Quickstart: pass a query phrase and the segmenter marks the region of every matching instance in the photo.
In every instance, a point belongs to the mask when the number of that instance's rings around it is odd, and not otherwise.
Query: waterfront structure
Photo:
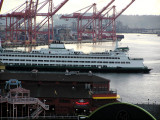
[[[46,49],[34,50],[29,53],[21,51],[16,51],[4,49],[1,49],[0,54],[0,61],[4,64],[6,65],[6,69],[11,70],[9,69],[16,70],[29,70],[36,69],[40,70],[59,71],[67,71],[65,70],[74,71],[83,71],[108,72],[142,72],[146,73],[152,70],[143,65],[143,58],[131,58],[127,53],[129,49],[128,47],[118,47],[118,43],[117,42],[115,50],[93,53],[86,54],[80,51],[75,51],[72,49],[66,49],[64,43],[63,43],[59,41],[55,41],[48,47],[50,48]]]
[[[25,89],[18,85],[20,84],[18,83],[22,83],[21,82],[15,79],[10,79],[12,80],[6,81],[6,86],[9,86],[4,88],[6,89],[2,89],[4,93],[0,92],[0,108],[1,106],[0,117],[3,118],[3,117],[10,118],[25,117],[27,116],[33,118],[37,118],[41,112],[42,113],[44,111],[49,110],[49,105],[44,105],[46,104],[42,102],[37,98],[30,97],[30,90]],[[10,89],[10,85],[16,85],[17,87],[13,89]]]
[[[23,88],[16,87],[15,89],[22,89],[24,88],[30,91],[30,96],[35,99],[39,99],[41,101],[45,101],[42,103],[49,105],[49,110],[45,111],[45,115],[48,116],[67,115],[76,116],[80,114],[84,114],[88,115],[89,114],[102,105],[114,102],[118,102],[118,98],[120,98],[120,96],[118,95],[116,90],[110,89],[110,80],[96,76],[91,73],[86,74],[82,73],[74,72],[68,72],[59,74],[55,73],[42,73],[40,72],[36,73],[26,72],[22,73],[16,72],[18,73],[11,73],[5,72],[0,74],[1,79],[2,77],[1,88],[4,92],[3,88],[5,88],[6,79],[9,79],[15,77],[21,81],[22,85]],[[33,106],[32,109],[32,113],[30,110],[29,116],[36,110]],[[43,116],[44,116],[44,112],[42,112],[38,115]],[[6,108],[5,104],[3,101],[3,107]],[[21,95],[24,100],[24,94],[22,95],[21,93]],[[14,90],[10,90],[11,92],[16,90],[13,89]],[[26,116],[28,116],[28,113],[26,113]],[[7,116],[2,116],[5,117]]]

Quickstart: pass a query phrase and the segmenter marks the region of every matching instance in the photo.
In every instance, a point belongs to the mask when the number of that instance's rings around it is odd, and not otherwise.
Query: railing
[[[45,110],[49,110],[49,105],[46,105],[38,99],[37,98],[37,103],[42,106]]]
[[[7,98],[5,98],[1,97],[0,99],[0,103],[7,102]]]
[[[35,103],[37,102],[37,98],[8,98],[8,102],[11,103],[32,103],[30,102]]]
[[[93,91],[93,94],[117,94],[117,90],[112,90],[112,89],[109,91],[103,90],[99,90]]]
[[[42,106],[45,110],[49,110],[49,105],[46,105],[37,98],[7,98],[9,99],[4,98],[2,99],[0,99],[1,102],[3,100],[4,102],[4,100],[9,102],[10,103],[23,103],[27,104],[28,102],[28,104],[32,103],[36,104],[37,103]]]
[[[33,119],[37,117],[38,117],[38,116],[42,111],[42,107],[41,106],[37,108],[31,115],[31,116]]]
[[[143,60],[143,58],[130,58],[130,60]]]

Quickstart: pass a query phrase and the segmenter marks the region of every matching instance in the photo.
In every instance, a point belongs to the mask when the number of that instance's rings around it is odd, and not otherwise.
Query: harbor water
[[[160,104],[160,37],[154,34],[124,34],[125,38],[121,41],[119,42],[119,46],[128,46],[130,50],[129,49],[129,53],[130,57],[133,57],[144,58],[144,65],[152,69],[149,74],[135,73],[97,73],[96,75],[112,80],[110,82],[111,88],[116,89],[121,98],[120,100],[123,102],[138,104],[149,104]],[[116,43],[112,42],[103,42],[101,43],[92,44],[90,43],[86,43],[78,45],[66,45],[67,48],[73,48],[76,50],[82,51],[87,53],[90,52],[99,52],[111,49],[114,49]]]
[[[160,37],[159,37],[155,34],[122,34],[126,37],[123,39],[118,43],[121,48],[121,46],[125,47],[128,46],[130,50],[129,51],[129,56],[133,58],[133,57],[140,58],[144,58],[144,65],[152,69],[149,74],[137,73],[94,73],[97,75],[111,80],[110,81],[111,88],[116,89],[118,93],[121,97],[120,101],[130,103],[137,104],[160,104]],[[106,50],[113,50],[115,47],[115,42],[98,42],[94,43],[90,43],[72,44],[66,44],[65,47],[69,49],[73,49],[77,51],[82,51],[86,53],[93,52],[102,52]],[[36,47],[36,49],[45,48],[47,48],[47,46],[43,46],[39,47]]]

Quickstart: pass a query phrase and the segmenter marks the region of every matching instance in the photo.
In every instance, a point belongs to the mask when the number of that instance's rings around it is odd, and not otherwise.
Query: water
[[[111,88],[116,89],[121,98],[120,100],[123,102],[134,103],[134,104],[139,103],[156,103],[160,104],[160,52],[160,39],[157,35],[151,34],[124,34],[125,38],[121,41],[119,42],[119,46],[128,46],[130,50],[129,53],[131,57],[137,57],[144,58],[144,63],[146,67],[152,68],[151,72],[149,74],[135,73],[97,73],[96,75],[109,79],[110,79],[110,84]],[[115,47],[115,43],[113,42],[105,42],[101,43],[92,44],[94,43],[71,44],[65,44],[66,48],[73,49],[87,53],[92,52],[101,52],[107,50],[114,49]],[[38,50],[42,47],[37,47]],[[42,46],[46,48],[48,47],[46,46]]]
[[[124,33],[125,37],[120,43],[119,41],[119,46],[128,46],[130,49],[129,53],[131,57],[137,57],[144,58],[144,64],[150,68],[152,68],[151,72],[149,74],[135,73],[97,73],[97,76],[98,75],[105,78],[110,79],[110,84],[111,88],[116,89],[117,89],[118,93],[121,97],[122,102],[135,103],[159,103],[160,105],[160,39],[157,35],[151,34],[125,34]],[[114,49],[115,43],[111,42],[107,43],[108,42],[104,43],[99,43],[95,44],[87,43],[79,45],[66,45],[67,48],[73,48],[76,50],[82,51],[87,53],[90,52],[96,52],[103,51],[109,49]]]

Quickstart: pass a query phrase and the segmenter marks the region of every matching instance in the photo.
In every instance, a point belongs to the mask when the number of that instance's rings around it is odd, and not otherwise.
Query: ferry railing
[[[143,58],[130,58],[130,60],[143,60]]]

